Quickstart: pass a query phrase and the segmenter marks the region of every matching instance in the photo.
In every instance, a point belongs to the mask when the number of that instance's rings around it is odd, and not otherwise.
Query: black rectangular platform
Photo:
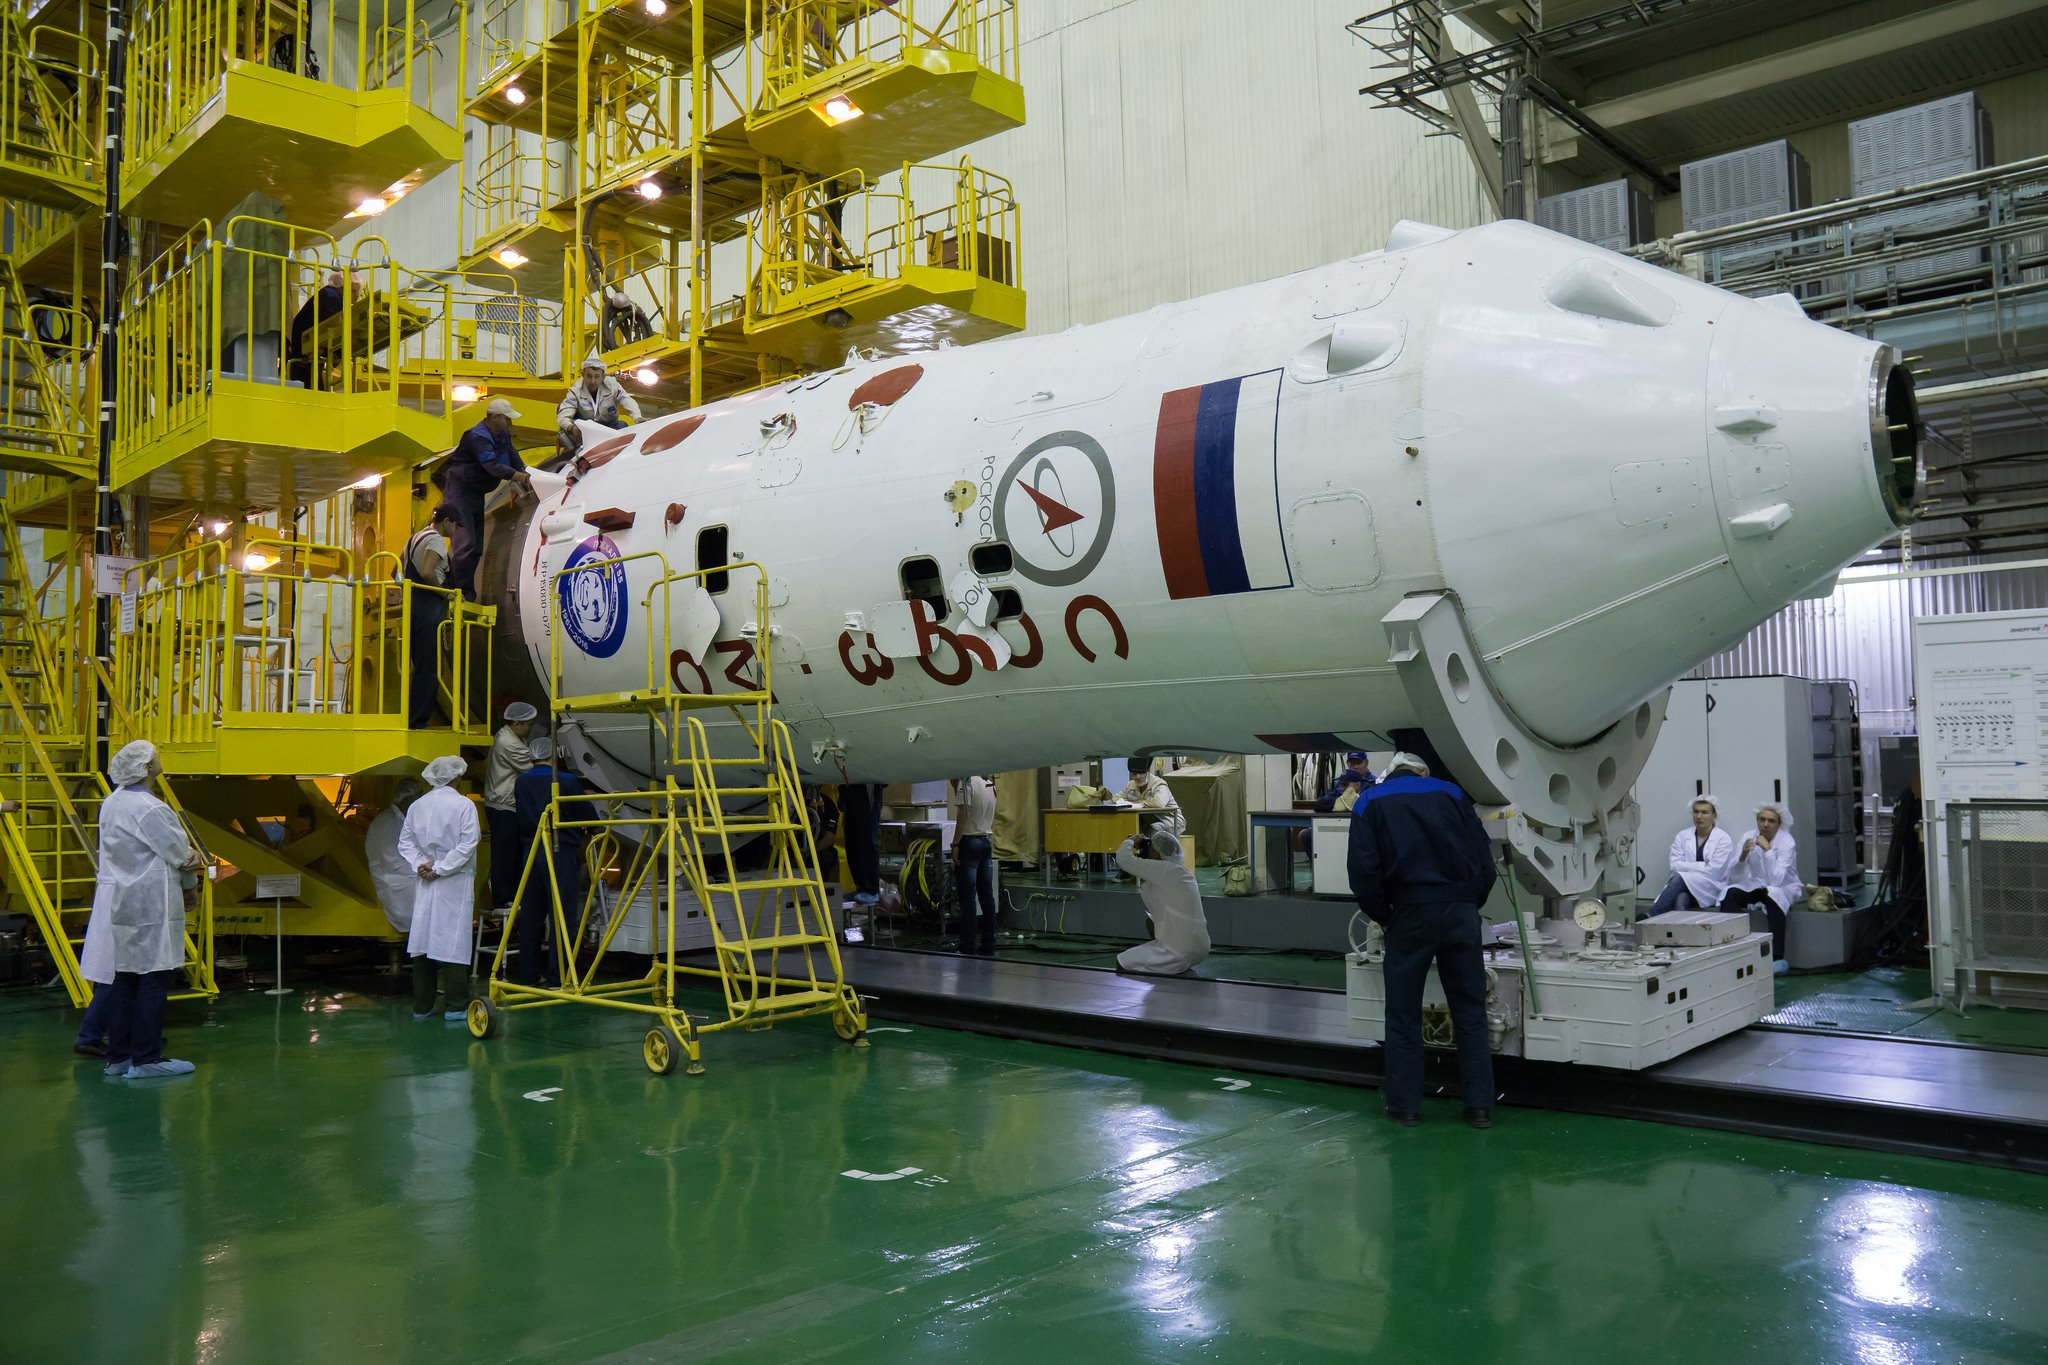
[[[2048,1056],[1990,1051],[1916,1040],[1825,1036],[1750,1028],[1642,1073],[1500,1057],[1495,1072],[1503,1103],[1675,1123],[1867,1149],[1902,1152],[2048,1173]],[[1187,978],[1140,978],[1097,969],[912,951],[848,948],[843,950],[848,978],[870,1002],[873,1017],[1206,1065],[1377,1087],[1382,1076],[1378,1044],[1346,1037],[1346,997],[1337,991]],[[1428,1083],[1455,1091],[1454,1059],[1431,1054]]]

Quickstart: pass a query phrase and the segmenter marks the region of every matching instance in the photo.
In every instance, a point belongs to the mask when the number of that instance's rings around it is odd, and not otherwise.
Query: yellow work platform
[[[574,139],[578,129],[579,28],[585,20],[581,18],[498,65],[482,78],[466,112],[485,122],[560,139]],[[705,57],[713,58],[741,45],[746,39],[747,0],[672,0],[658,17],[650,14],[644,0],[616,0],[589,16],[594,48],[628,48],[688,65],[692,59],[692,20],[701,13],[704,17]]]
[[[937,156],[1024,124],[1025,97],[1020,84],[989,69],[971,54],[940,47],[906,47],[893,62],[859,58],[823,72],[785,94],[786,103],[749,115],[747,138],[761,154],[816,175],[833,175],[857,169],[872,175]],[[834,99],[851,100],[858,114],[835,122],[819,111]]]
[[[181,226],[219,217],[256,190],[285,203],[291,222],[324,228],[337,224],[363,201],[396,185],[420,183],[462,157],[462,133],[414,102],[404,89],[354,91],[232,58],[221,75],[218,91],[191,120],[160,145],[138,153],[122,168],[123,208],[132,215]]]
[[[477,238],[457,265],[469,282],[480,287],[531,298],[560,299],[563,292],[563,254],[574,230],[575,205],[565,204],[551,210],[542,210]]]
[[[214,376],[209,396],[189,404],[196,411],[189,420],[125,435],[116,447],[112,476],[117,487],[146,479],[151,496],[191,500],[211,510],[238,512],[247,507],[291,506],[309,494],[340,488],[374,474],[387,474],[452,446],[454,437],[449,416],[437,400],[417,407],[401,404],[391,392],[332,393]]]
[[[703,403],[774,382],[788,366],[778,357],[768,355],[747,336],[735,305],[724,305],[714,313],[702,353]],[[690,341],[659,336],[605,353],[603,359],[637,400],[684,407],[690,406]],[[655,377],[652,385],[640,383],[638,376],[641,369],[651,370]],[[762,372],[765,359],[769,372]]]
[[[210,738],[194,743],[163,742],[158,746],[164,771],[171,776],[268,775],[284,764],[299,772],[328,775],[411,774],[434,758],[458,754],[463,744],[485,742],[473,734],[465,736],[447,728],[410,730],[403,715],[369,716],[307,712],[275,713],[241,713],[230,710],[217,721]]]
[[[1026,294],[1013,285],[962,269],[917,265],[904,267],[898,278],[880,278],[855,272],[812,285],[781,300],[776,313],[748,321],[748,343],[811,368],[829,368],[842,363],[853,347],[876,348],[891,354],[931,349],[942,339],[960,345],[1017,332],[1026,326]],[[849,316],[843,325],[833,326],[822,319],[835,309]]]

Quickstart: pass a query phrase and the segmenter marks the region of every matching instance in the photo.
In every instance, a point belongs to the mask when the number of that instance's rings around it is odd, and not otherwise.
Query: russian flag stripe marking
[[[1164,570],[1170,597],[1176,599],[1208,596],[1209,590],[1199,549],[1192,462],[1200,388],[1191,388],[1166,393],[1162,397],[1155,442],[1154,490],[1156,518]]]
[[[1226,381],[1201,387],[1194,441],[1193,466],[1200,552],[1211,595],[1244,592],[1249,588],[1238,535],[1234,463],[1238,381]]]
[[[1234,490],[1239,544],[1250,590],[1291,587],[1291,577],[1284,546],[1278,504],[1276,457],[1277,410],[1281,373],[1273,371],[1244,378],[1240,383],[1235,434],[1238,472]]]
[[[1279,519],[1276,461],[1276,431],[1280,373],[1271,371],[1162,394],[1155,444],[1154,484],[1156,524],[1169,596],[1175,599],[1228,594],[1292,586]]]

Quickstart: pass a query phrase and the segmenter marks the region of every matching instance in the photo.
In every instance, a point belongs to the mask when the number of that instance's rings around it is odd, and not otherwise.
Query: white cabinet
[[[1634,790],[1642,814],[1637,857],[1639,898],[1654,898],[1669,876],[1668,850],[1672,838],[1690,823],[1690,803],[1700,794],[1713,794],[1718,800],[1722,824],[1737,841],[1752,828],[1755,806],[1766,801],[1781,801],[1792,811],[1800,877],[1809,884],[1816,880],[1814,776],[1811,684],[1803,678],[1769,676],[1681,681],[1673,686],[1664,726]]]

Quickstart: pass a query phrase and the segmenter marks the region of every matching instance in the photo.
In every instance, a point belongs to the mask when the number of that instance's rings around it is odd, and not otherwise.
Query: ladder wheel
[[[658,1075],[674,1074],[685,1053],[683,1042],[672,1028],[664,1025],[649,1031],[643,1043],[643,1057],[650,1071]]]
[[[831,1017],[833,1029],[838,1036],[849,1042],[860,1043],[865,1039],[865,1030],[850,1012],[842,1011],[834,1011]]]
[[[486,1040],[495,1037],[499,1028],[501,1010],[494,1001],[483,998],[473,998],[467,1007],[465,1022],[473,1037]]]

